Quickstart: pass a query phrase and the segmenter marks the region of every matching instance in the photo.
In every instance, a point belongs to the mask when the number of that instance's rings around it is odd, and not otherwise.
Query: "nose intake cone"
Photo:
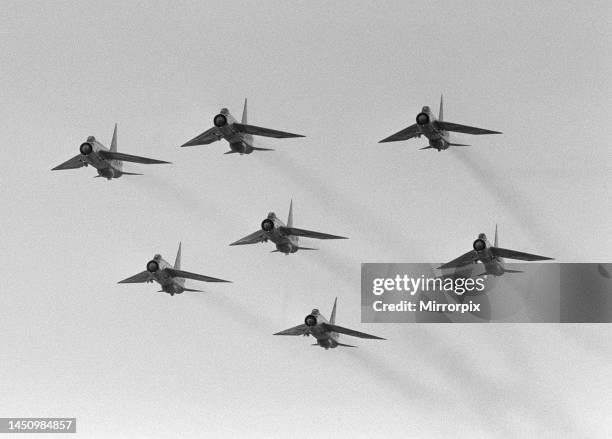
[[[486,248],[486,244],[485,241],[479,238],[480,239],[475,240],[473,244],[473,246],[474,250],[478,252],[483,250]]]
[[[430,120],[429,115],[423,112],[422,112],[417,115],[416,120],[417,124],[423,126],[421,125],[426,125],[428,124]]]
[[[306,317],[304,321],[307,326],[311,327],[316,325],[317,323],[317,317],[311,314],[307,316]]]
[[[87,142],[83,143],[82,143],[79,148],[81,154],[84,155],[88,155],[93,151],[93,147],[91,143]]]
[[[274,229],[274,223],[271,219],[267,218],[262,221],[261,226],[262,230],[268,232]]]
[[[226,116],[222,114],[219,114],[214,117],[214,125],[217,127],[222,127],[226,125],[227,124],[227,120]]]
[[[148,262],[146,267],[149,272],[154,273],[158,271],[159,269],[159,265],[156,260],[152,260]]]

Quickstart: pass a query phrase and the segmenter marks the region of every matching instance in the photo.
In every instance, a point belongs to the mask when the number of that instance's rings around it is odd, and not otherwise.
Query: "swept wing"
[[[153,280],[153,276],[152,275],[149,271],[146,270],[123,280],[117,283],[141,283],[148,282]]]
[[[356,337],[370,339],[379,339],[384,340],[384,338],[349,329],[339,326],[333,324],[325,323],[320,324],[328,331],[340,333]]]
[[[212,277],[202,275],[185,271],[172,268],[165,268],[166,271],[170,276],[196,280],[200,281],[209,282],[232,282],[230,281],[224,280]]]
[[[305,324],[301,324],[301,325],[296,326],[279,332],[272,335],[293,335],[291,336],[303,335],[307,333],[308,332],[308,328]]]
[[[552,258],[531,254],[517,251],[495,247],[491,247],[490,250],[495,256],[504,258],[520,260],[531,261],[544,260],[548,260],[552,259]]]
[[[480,128],[463,125],[444,121],[435,121],[434,123],[438,129],[445,131],[458,132],[462,133],[475,135],[488,134],[501,134],[501,132],[494,131]]]
[[[219,140],[222,138],[221,132],[219,131],[217,127],[212,127],[184,144],[180,147],[202,145],[206,145]]]
[[[451,261],[437,268],[440,269],[451,268],[464,266],[473,263],[478,260],[478,253],[471,249],[470,251]]]
[[[378,142],[381,143],[398,141],[407,140],[414,137],[418,134],[418,125],[414,124],[384,139]]]
[[[306,136],[276,130],[245,124],[238,123],[234,123],[232,126],[239,131],[246,134],[256,135],[277,138],[287,138],[304,137]]]
[[[79,168],[85,166],[85,164],[82,159],[84,157],[80,154],[59,165],[51,169],[54,170],[74,169]]]
[[[263,242],[266,240],[266,236],[264,231],[260,229],[260,230],[257,231],[228,245],[231,245],[229,246],[238,245],[253,244]]]
[[[328,234],[302,229],[290,227],[280,227],[279,230],[281,230],[284,234],[289,235],[305,237],[319,239],[347,239],[349,238]]]
[[[98,155],[102,158],[108,160],[115,160],[131,162],[145,164],[167,164],[171,162],[169,162],[152,159],[123,153],[114,151],[98,151]]]

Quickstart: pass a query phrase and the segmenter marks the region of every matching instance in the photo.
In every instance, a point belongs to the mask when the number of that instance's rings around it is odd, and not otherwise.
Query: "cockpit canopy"
[[[485,240],[487,239],[486,234],[482,233],[481,232],[478,236],[479,239]]]
[[[269,214],[267,216],[268,219],[275,219],[276,217],[275,213],[273,212],[269,212]]]
[[[87,138],[87,142],[96,142],[96,140],[94,136],[90,136]]]
[[[229,110],[226,108],[222,108],[220,111],[220,113],[224,115],[228,115],[229,114]]]
[[[161,259],[161,255],[159,254],[155,254],[155,255],[153,259],[153,260],[158,261]]]
[[[313,309],[311,312],[312,315],[316,316],[320,314],[320,311],[317,309]]]
[[[423,106],[422,108],[422,112],[426,113],[430,113],[431,111],[429,106]]]

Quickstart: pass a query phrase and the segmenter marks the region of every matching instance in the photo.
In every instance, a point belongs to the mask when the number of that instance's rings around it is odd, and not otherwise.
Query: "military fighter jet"
[[[286,255],[297,252],[299,250],[317,250],[313,248],[299,246],[298,237],[305,237],[319,239],[349,239],[345,237],[338,236],[296,228],[293,227],[293,222],[292,201],[291,201],[287,223],[287,226],[278,218],[274,212],[270,212],[267,217],[261,224],[261,229],[237,241],[230,244],[230,246],[260,243],[270,240],[275,243],[277,249],[271,252],[281,252]]]
[[[79,146],[80,154],[61,164],[51,170],[58,170],[73,169],[91,165],[97,169],[98,175],[95,177],[104,177],[110,180],[114,178],[118,178],[124,175],[143,175],[122,171],[122,161],[146,164],[168,164],[169,162],[121,153],[117,152],[117,125],[115,125],[114,131],[111,143],[110,150],[103,145],[92,136],[89,136],[85,142]]]
[[[337,300],[336,297],[329,322],[317,309],[313,309],[310,314],[305,317],[304,324],[299,325],[289,329],[273,334],[276,335],[291,335],[295,336],[300,335],[306,336],[311,335],[318,340],[313,346],[320,346],[326,349],[335,348],[339,346],[352,347],[356,346],[340,343],[338,340],[340,333],[360,338],[386,340],[380,337],[345,328],[335,325],[336,308]]]
[[[479,234],[478,238],[473,243],[473,249],[461,256],[437,268],[440,269],[465,267],[470,264],[476,263],[480,261],[484,265],[485,271],[477,276],[491,275],[496,276],[500,276],[506,273],[518,273],[522,271],[505,268],[503,258],[527,261],[552,260],[552,258],[506,249],[498,247],[498,234],[496,225],[494,243],[492,247],[484,233]]]
[[[210,277],[181,270],[181,245],[180,243],[174,265],[172,265],[163,259],[160,254],[156,254],[151,261],[146,264],[146,270],[117,283],[138,283],[151,282],[155,281],[160,284],[162,288],[159,292],[165,292],[171,295],[180,294],[185,291],[194,292],[203,292],[200,290],[185,288],[185,279],[191,279],[206,282],[231,282],[229,281]]]
[[[406,140],[423,135],[429,139],[429,145],[421,149],[437,149],[439,151],[447,149],[451,146],[468,146],[470,145],[455,143],[451,142],[448,132],[457,132],[476,135],[487,134],[502,134],[499,132],[443,121],[443,100],[441,96],[440,104],[439,117],[437,120],[428,106],[423,106],[421,111],[416,117],[416,123],[380,141],[379,143],[399,141]]]
[[[273,149],[256,147],[254,146],[253,135],[277,138],[286,138],[305,137],[302,135],[289,133],[256,126],[247,124],[247,100],[245,100],[241,123],[238,123],[236,119],[232,116],[227,108],[223,108],[213,119],[214,126],[181,146],[182,147],[200,145],[206,145],[223,138],[229,143],[231,150],[224,154],[240,153],[240,155],[252,153],[254,150],[261,151],[269,151]]]

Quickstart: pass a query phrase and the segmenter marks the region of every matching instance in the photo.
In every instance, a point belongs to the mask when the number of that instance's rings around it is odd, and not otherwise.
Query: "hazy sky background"
[[[611,325],[470,325],[360,324],[359,271],[361,262],[443,262],[464,254],[480,231],[492,235],[497,222],[502,246],[574,262],[611,261],[611,251],[611,7],[609,2],[184,2],[66,2],[0,1],[0,116],[3,128],[3,169],[0,175],[2,296],[0,343],[0,416],[77,416],[79,437],[534,437],[611,437]],[[240,118],[244,97],[249,99],[249,123],[307,135],[306,139],[262,139],[257,145],[277,149],[273,152],[226,156],[227,142],[189,148],[177,147],[209,127],[222,106]],[[474,145],[442,152],[419,151],[426,139],[387,144],[376,142],[411,124],[423,104],[437,112],[441,92],[445,97],[445,120],[502,131],[502,136],[454,136],[455,141]],[[109,181],[95,177],[93,168],[56,172],[49,170],[78,153],[78,146],[91,134],[107,146],[117,121],[119,151],[172,161],[172,165],[129,165],[125,169],[146,174]],[[321,251],[282,256],[269,244],[230,248],[227,244],[256,230],[269,210],[284,218],[293,198],[295,226],[351,237],[346,241],[306,241]],[[173,261],[180,240],[183,244],[183,269],[234,281],[225,285],[187,283],[209,291],[172,297],[158,292],[158,285],[116,285],[117,281],[140,271],[156,252]],[[314,339],[274,337],[270,334],[298,324],[314,306],[328,316],[338,295],[338,324],[386,337],[388,341],[350,340],[360,348],[328,350],[310,347]]]

